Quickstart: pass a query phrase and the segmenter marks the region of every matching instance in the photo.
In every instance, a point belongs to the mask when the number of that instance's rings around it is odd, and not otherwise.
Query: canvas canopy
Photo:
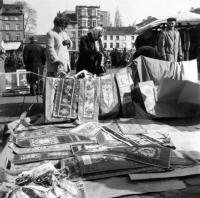
[[[134,33],[135,34],[140,34],[148,30],[153,28],[158,27],[163,24],[166,24],[167,22],[167,18],[172,17],[176,18],[178,26],[180,24],[182,26],[191,26],[200,24],[200,15],[190,12],[181,12],[183,13],[178,13],[174,15],[169,16],[162,19],[159,19],[148,24],[142,27],[137,29]]]

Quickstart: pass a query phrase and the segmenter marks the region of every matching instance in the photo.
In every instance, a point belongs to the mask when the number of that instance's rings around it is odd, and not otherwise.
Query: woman
[[[50,76],[54,77],[60,73],[66,73],[70,72],[71,69],[70,64],[70,60],[69,53],[68,49],[72,46],[72,42],[69,37],[65,30],[68,25],[69,21],[69,18],[63,13],[58,13],[54,20],[54,25],[53,29],[48,32],[47,35],[47,43],[46,47],[47,53],[47,75]]]

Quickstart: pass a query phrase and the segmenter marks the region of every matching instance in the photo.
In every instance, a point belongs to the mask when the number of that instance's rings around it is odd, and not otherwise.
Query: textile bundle
[[[197,64],[197,60],[185,61],[175,63],[148,58],[142,56],[136,59],[131,72],[130,71],[131,68],[126,67],[120,70],[115,74],[110,74],[100,77],[94,77],[87,79],[77,79],[74,77],[68,77],[64,79],[46,78],[45,117],[46,122],[70,121],[72,119],[78,119],[82,123],[86,121],[95,121],[108,118],[131,117],[136,117],[136,110],[135,103],[139,102],[146,112],[155,117],[194,117],[200,115],[197,111],[200,106],[198,102],[193,102],[192,95],[183,96],[191,87],[191,90],[196,90],[195,93],[199,93],[200,87],[196,82],[198,81]],[[179,104],[174,107],[172,105],[171,95],[177,95],[177,93],[181,94],[181,97],[189,98],[184,102],[180,102],[180,97],[174,98],[173,104]],[[184,110],[180,107],[184,104],[188,107]],[[170,90],[168,95],[166,95],[167,90]],[[181,90],[185,93],[180,93],[180,89]],[[178,92],[176,90],[178,85]],[[196,98],[200,97],[198,94]],[[163,97],[165,102],[163,104]]]
[[[52,122],[65,121],[78,118],[81,122],[101,119],[110,118],[114,118],[119,117],[121,113],[123,117],[134,117],[135,113],[134,104],[133,105],[131,94],[133,86],[133,81],[130,74],[126,67],[117,73],[115,78],[114,74],[107,75],[102,77],[95,77],[88,79],[83,79],[67,78],[63,79],[49,78],[49,76],[46,80],[45,105],[45,118],[46,122]]]
[[[0,157],[4,177],[1,177],[1,182],[9,182],[3,184],[0,191],[11,197],[19,196],[24,197],[51,197],[70,197],[82,198],[85,190],[91,193],[91,189],[85,186],[85,180],[93,180],[102,179],[119,176],[123,177],[125,175],[130,174],[130,178],[134,179],[135,175],[144,179],[144,172],[148,175],[155,172],[160,178],[163,172],[164,177],[173,170],[179,171],[178,167],[182,169],[181,174],[188,174],[186,166],[196,173],[192,168],[193,166],[197,168],[196,163],[188,158],[181,157],[181,153],[178,153],[165,131],[177,132],[175,128],[148,120],[133,119],[117,120],[104,124],[96,122],[87,122],[77,127],[70,124],[59,124],[20,128],[14,131],[13,135],[10,136],[9,140]],[[180,188],[184,188],[183,184]]]

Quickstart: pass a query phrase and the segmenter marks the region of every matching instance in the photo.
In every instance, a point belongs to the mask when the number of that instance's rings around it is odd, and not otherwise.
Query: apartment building
[[[84,35],[86,35],[91,28],[94,27],[101,25],[100,10],[100,6],[76,6],[77,23],[78,25],[78,36],[79,38]]]
[[[136,27],[129,26],[127,27],[105,27],[105,32],[103,38],[102,36],[102,41],[105,49],[108,50],[112,50],[113,48],[124,49],[122,48],[133,49],[135,46],[135,42],[136,36],[134,35],[133,34],[136,29],[134,28]]]
[[[7,42],[10,41],[22,41],[24,38],[24,20],[23,9],[21,5],[13,4],[3,4],[2,2],[0,12],[0,27],[1,37],[0,39]]]

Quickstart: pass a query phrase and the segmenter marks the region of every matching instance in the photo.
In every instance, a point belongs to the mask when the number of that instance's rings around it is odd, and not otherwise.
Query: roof
[[[135,27],[129,26],[127,27],[104,27],[105,30],[107,35],[129,35],[133,34],[136,29]]]
[[[5,15],[19,15],[23,14],[23,9],[22,5],[16,4],[3,4],[2,10],[2,14]]]
[[[93,6],[81,5],[77,5],[76,8],[100,8],[100,6]]]
[[[148,24],[137,29],[134,33],[135,34],[140,34],[150,29],[161,26],[162,25],[167,23],[167,18],[172,17],[176,18],[177,21],[176,22],[179,27],[185,27],[183,26],[189,27],[194,26],[200,24],[200,15],[195,13],[189,12],[180,12],[176,14],[162,19],[159,19]]]
[[[193,9],[189,12],[197,13],[195,14],[200,14],[200,8],[194,8],[196,9]]]

